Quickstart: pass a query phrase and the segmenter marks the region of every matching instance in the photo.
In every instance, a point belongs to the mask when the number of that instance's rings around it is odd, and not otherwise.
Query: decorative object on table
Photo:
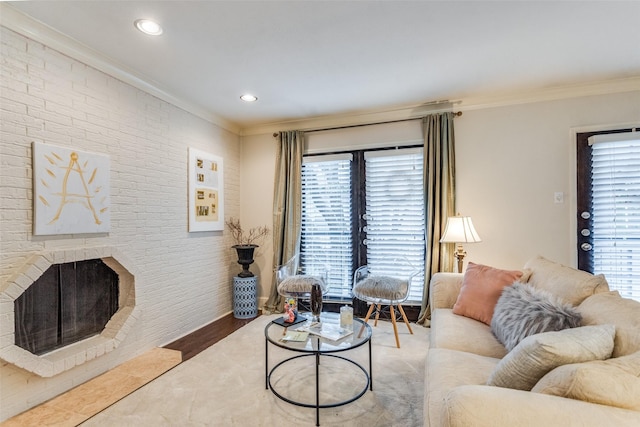
[[[322,310],[323,302],[323,292],[320,283],[315,283],[312,285],[310,298],[311,306],[311,310],[313,317],[313,321],[320,321],[320,315]]]
[[[188,232],[213,231],[219,231],[224,229],[224,193],[223,170],[223,158],[190,147],[188,151],[189,155],[189,221]]]
[[[247,319],[257,317],[258,313],[257,300],[257,279],[256,275],[251,277],[234,277],[234,290],[233,294],[234,300],[234,317],[238,319]]]
[[[261,242],[271,231],[266,225],[262,226],[254,227],[246,231],[242,228],[239,218],[237,221],[232,216],[226,223],[231,233],[233,239],[235,243],[232,248],[236,249],[238,257],[238,264],[242,264],[242,270],[237,277],[253,277],[254,275],[249,269],[250,264],[254,263],[254,250],[260,246],[256,243]]]
[[[397,307],[403,320],[411,334],[414,334],[401,304],[408,298],[411,282],[414,276],[420,274],[420,270],[413,271],[407,278],[397,277],[393,277],[381,274],[373,274],[369,266],[364,265],[357,269],[354,274],[353,285],[353,294],[356,298],[371,304],[363,322],[367,323],[375,309],[375,321],[374,326],[377,326],[380,313],[383,307],[388,306],[390,316],[393,326],[397,348],[401,348],[398,335],[396,320],[397,322],[397,317],[394,307]],[[360,336],[365,328],[361,327],[359,334]],[[403,261],[399,260],[393,264]]]
[[[33,142],[33,164],[34,210],[33,231],[34,235],[78,234],[86,233],[108,233],[110,229],[110,156],[41,143]]]
[[[353,308],[346,305],[340,308],[340,327],[346,330],[353,330]]]
[[[463,260],[466,255],[466,250],[465,252],[461,243],[473,243],[480,242],[481,240],[473,225],[471,218],[458,215],[457,216],[449,217],[445,226],[445,230],[441,239],[440,240],[441,243],[458,243],[455,255],[457,262],[458,273],[462,273],[463,267]]]
[[[297,312],[298,314],[297,305],[297,301],[293,298],[287,298],[284,304],[284,313],[282,317],[285,323],[292,324],[297,320]]]

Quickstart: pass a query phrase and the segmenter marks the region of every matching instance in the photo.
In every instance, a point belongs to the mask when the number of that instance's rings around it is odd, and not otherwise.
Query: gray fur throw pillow
[[[583,316],[571,305],[564,303],[548,292],[520,282],[516,282],[511,286],[505,287],[496,305],[491,323],[491,330],[498,340],[510,351],[522,340],[531,335],[544,332],[555,331],[579,326]]]

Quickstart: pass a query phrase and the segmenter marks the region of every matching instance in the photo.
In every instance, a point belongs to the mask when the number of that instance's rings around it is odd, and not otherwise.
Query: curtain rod
[[[360,127],[373,125],[384,124],[396,123],[417,120],[421,120],[423,117],[417,117],[419,118],[404,119],[385,121],[381,122],[361,124],[340,126],[323,128],[313,129],[305,131],[305,133],[314,132],[318,132],[323,131],[344,129]],[[454,118],[462,115],[463,113],[460,111],[453,113]],[[275,132],[277,133],[273,133],[273,137],[277,137],[279,133]]]

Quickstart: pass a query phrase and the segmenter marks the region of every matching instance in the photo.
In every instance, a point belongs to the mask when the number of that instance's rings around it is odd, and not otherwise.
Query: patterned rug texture
[[[196,356],[178,366],[86,421],[82,426],[180,426],[263,427],[314,426],[316,419],[315,408],[298,407],[279,399],[265,387],[265,346],[264,327],[278,315],[266,315],[258,318]],[[373,392],[368,390],[359,400],[340,407],[320,409],[320,426],[391,427],[414,427],[423,426],[424,367],[428,346],[429,329],[413,324],[414,335],[410,335],[404,323],[398,323],[401,348],[396,348],[392,325],[390,321],[381,321],[373,328],[372,345]],[[325,402],[340,401],[364,388],[365,380],[362,372],[352,365],[339,359],[322,357],[320,368],[321,399]],[[313,357],[302,357],[288,363],[277,369],[272,376],[272,383],[280,393],[296,400],[313,403],[315,396],[315,366]],[[368,369],[368,347],[364,346],[339,354],[355,361]],[[269,369],[285,358],[300,354],[278,348],[269,344]]]

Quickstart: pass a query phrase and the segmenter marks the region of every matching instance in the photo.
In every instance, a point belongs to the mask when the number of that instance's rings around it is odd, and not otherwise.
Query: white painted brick
[[[51,264],[47,257],[46,257],[42,255],[38,255],[33,261],[34,265],[41,271],[44,272],[51,266]]]
[[[72,61],[69,61],[69,58],[64,56],[59,55],[57,52],[51,49],[46,48],[40,55],[44,62],[44,69],[52,74],[61,75],[69,74],[72,70]]]
[[[10,88],[3,88],[1,93],[3,101],[5,99],[26,105],[40,108],[44,108],[45,102],[42,98],[28,94],[26,90],[23,92],[19,91],[20,87],[19,85],[16,90],[13,86]]]
[[[6,121],[2,121],[0,124],[0,131],[7,134],[11,134],[19,136],[27,136],[27,126],[13,122]]]
[[[14,345],[15,339],[15,334],[8,334],[6,335],[0,335],[0,350],[8,347]]]
[[[67,356],[64,360],[65,370],[69,370],[76,366],[76,362],[75,355],[73,355],[68,357]]]
[[[100,343],[95,347],[96,351],[96,357],[99,357],[105,354],[105,343]]]
[[[59,360],[55,361],[53,367],[53,371],[54,375],[57,375],[65,371],[65,360],[63,359],[64,360]]]
[[[55,369],[53,363],[49,362],[42,362],[33,367],[29,366],[28,369],[35,372],[40,376],[46,378],[51,377],[54,375]]]
[[[14,283],[22,290],[26,290],[27,288],[33,281],[31,278],[26,275],[20,275],[16,276],[13,282]]]
[[[4,363],[0,364],[2,391],[0,422],[19,411],[51,398],[63,391],[100,373],[109,367],[177,337],[229,312],[233,306],[231,292],[211,285],[211,277],[231,277],[237,268],[227,254],[229,243],[224,235],[187,233],[187,151],[189,146],[225,156],[225,194],[227,208],[238,217],[239,183],[239,138],[152,96],[4,28],[0,28],[0,47],[3,53],[0,62],[0,119],[0,154],[10,156],[0,169],[0,197],[13,203],[11,210],[2,205],[0,227],[0,289],[11,288],[10,293],[19,294],[24,283],[7,285],[31,254],[47,253],[48,263],[63,263],[66,251],[75,251],[80,247],[93,258],[96,246],[117,247],[118,261],[135,275],[135,290],[124,295],[123,302],[137,303],[113,341],[100,340],[86,349],[84,365],[77,352],[60,360],[49,360],[48,368],[39,367],[49,378],[41,378]],[[111,160],[112,230],[102,235],[32,236],[31,141],[42,142],[108,154]],[[12,304],[13,295],[3,294],[0,298],[0,311],[4,304]],[[8,339],[0,335],[0,350]],[[10,388],[3,387],[8,374],[10,378]],[[66,363],[74,366],[66,372]]]
[[[3,69],[3,77],[8,77],[13,79],[3,78],[0,84],[0,88],[4,89],[9,89],[16,92],[23,93],[28,93],[28,86],[26,82],[19,80],[23,79],[19,76],[23,76],[23,74],[17,74],[15,70],[9,69]]]
[[[36,265],[32,264],[26,270],[23,274],[31,279],[32,282],[37,280],[38,279],[39,279],[43,272],[41,269],[36,266]]]
[[[15,329],[14,316],[9,315],[9,313],[0,314],[0,336],[5,336],[14,334]]]
[[[75,363],[76,365],[80,365],[86,362],[87,358],[86,353],[86,351],[82,351],[78,353],[76,353],[75,358]]]
[[[0,116],[4,121],[4,112],[10,112],[18,114],[23,114],[23,115],[27,114],[27,107],[25,104],[17,102],[13,100],[3,99],[3,101],[0,105]]]
[[[13,37],[14,33],[4,27],[0,27],[0,44],[3,48],[7,47],[11,47],[16,51],[20,51],[25,52],[27,49],[27,39],[21,38]]]
[[[5,294],[10,298],[14,300],[18,298],[22,294],[24,290],[13,282],[8,284],[6,288],[3,292]]]

